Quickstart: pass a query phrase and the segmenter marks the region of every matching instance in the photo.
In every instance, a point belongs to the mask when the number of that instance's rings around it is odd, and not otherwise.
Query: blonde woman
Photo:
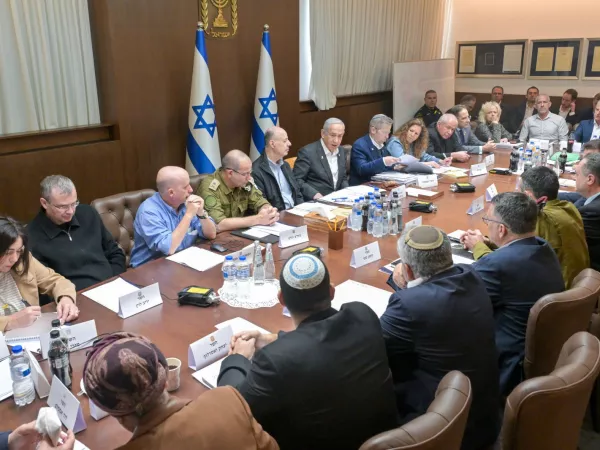
[[[411,119],[400,127],[392,136],[388,141],[385,147],[385,153],[398,158],[405,154],[413,156],[426,165],[437,168],[446,162],[426,152],[428,145],[429,138],[427,129],[421,119]]]
[[[492,140],[496,143],[506,143],[512,138],[512,134],[504,128],[504,127],[500,122],[501,110],[500,106],[497,102],[491,101],[483,104],[479,114],[479,124],[476,129],[475,132],[476,137],[482,141],[486,142]]]

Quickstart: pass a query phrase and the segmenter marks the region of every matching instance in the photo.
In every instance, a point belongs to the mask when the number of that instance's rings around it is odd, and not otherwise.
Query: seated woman
[[[117,419],[122,426],[133,433],[130,441],[118,450],[154,450],[189,449],[202,450],[225,449],[248,450],[278,450],[279,446],[254,418],[244,398],[233,387],[219,387],[201,395],[193,401],[180,399],[172,396],[166,391],[168,368],[167,362],[161,351],[145,337],[127,332],[117,332],[101,337],[88,353],[83,372],[84,387],[89,398],[100,408]]]
[[[478,139],[485,142],[492,140],[496,143],[506,143],[512,138],[512,134],[500,123],[501,109],[500,105],[496,102],[491,101],[483,104],[479,113],[479,124],[475,130],[475,134]]]
[[[9,217],[0,217],[0,332],[30,326],[41,314],[41,309],[39,305],[39,293],[52,296],[57,303],[57,309],[58,317],[62,323],[77,319],[79,311],[75,304],[76,295],[75,286],[71,282],[39,262],[30,254],[25,230],[18,222]]]
[[[386,144],[384,150],[385,156],[390,155],[399,158],[406,153],[418,159],[426,165],[437,168],[442,164],[447,163],[426,152],[428,145],[428,131],[421,119],[411,119],[400,127],[391,137]]]

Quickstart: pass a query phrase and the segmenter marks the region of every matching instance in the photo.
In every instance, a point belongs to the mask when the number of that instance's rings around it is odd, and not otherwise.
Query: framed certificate
[[[528,40],[515,40],[513,41],[490,41],[468,42],[458,42],[456,52],[456,77],[491,78],[524,78],[525,66],[525,58]]]
[[[582,39],[563,39],[561,40],[538,40],[532,41],[529,68],[529,78],[534,79],[578,79],[579,70],[580,54],[582,47]]]
[[[600,38],[596,39],[587,39],[587,46],[586,51],[584,54],[584,71],[582,79],[587,80],[600,80]]]

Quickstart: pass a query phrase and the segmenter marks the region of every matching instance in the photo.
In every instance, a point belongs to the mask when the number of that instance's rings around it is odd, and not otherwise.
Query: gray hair
[[[424,250],[416,249],[406,245],[405,240],[408,230],[403,233],[397,242],[397,249],[402,262],[410,266],[416,278],[422,277],[428,278],[442,271],[447,269],[453,265],[451,244],[446,234],[440,230],[443,236],[443,242],[441,246],[432,250]]]
[[[390,127],[393,123],[393,120],[389,117],[383,114],[378,114],[374,116],[373,116],[371,120],[370,119],[369,127],[373,127],[377,129],[380,129],[384,127],[390,125]]]
[[[547,94],[538,94],[538,96],[536,98],[536,103],[538,102],[541,97],[545,97],[549,103],[550,101],[550,96]]]
[[[72,193],[75,188],[74,184],[70,178],[60,175],[51,175],[46,177],[41,181],[40,185],[41,197],[47,200],[49,200],[53,190],[56,188],[60,194],[68,194]]]
[[[325,121],[325,122],[323,126],[323,131],[328,134],[331,126],[337,124],[341,125],[345,127],[345,125],[342,120],[341,120],[337,118],[330,118]]]
[[[600,153],[590,153],[583,158],[581,162],[580,170],[584,176],[591,174],[596,178],[596,184],[599,185],[600,183]]]
[[[222,167],[231,169],[238,170],[242,161],[246,159],[251,159],[245,153],[239,150],[235,149],[228,152],[222,159]]]
[[[504,192],[494,197],[491,202],[494,207],[494,212],[498,219],[513,233],[519,235],[531,233],[535,231],[537,223],[538,211],[538,206],[534,200],[524,193],[514,192]]]
[[[446,113],[442,115],[441,115],[437,122],[441,124],[446,124],[452,122],[457,122],[457,119],[455,115],[450,113]]]

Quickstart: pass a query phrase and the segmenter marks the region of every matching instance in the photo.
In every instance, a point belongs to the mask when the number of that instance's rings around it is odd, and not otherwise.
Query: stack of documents
[[[394,171],[387,171],[373,176],[371,180],[378,181],[392,181],[402,185],[415,184],[417,179],[417,176],[413,174],[407,174]]]
[[[391,292],[352,280],[348,280],[335,287],[335,295],[332,303],[332,307],[339,310],[343,304],[351,302],[360,302],[366,304],[375,312],[378,317],[382,316],[387,307],[389,299],[392,294]]]
[[[324,217],[328,219],[334,219],[336,215],[331,212],[337,208],[337,206],[314,202],[305,202],[285,212],[303,217],[312,212],[315,212]]]
[[[166,258],[166,259],[189,267],[198,271],[204,271],[223,263],[224,259],[224,256],[213,253],[204,249],[201,249],[197,247],[190,247],[188,248]]]

